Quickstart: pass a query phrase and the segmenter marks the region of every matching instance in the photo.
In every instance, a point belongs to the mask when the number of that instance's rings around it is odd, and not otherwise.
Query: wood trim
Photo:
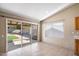
[[[75,55],[78,55],[79,57],[79,39],[75,39]]]
[[[75,30],[79,31],[79,16],[77,17],[75,17]]]

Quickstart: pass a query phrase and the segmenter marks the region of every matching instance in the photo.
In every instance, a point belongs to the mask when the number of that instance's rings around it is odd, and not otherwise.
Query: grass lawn
[[[18,39],[16,38],[19,38],[14,35],[8,35],[8,41],[11,42],[14,40]]]

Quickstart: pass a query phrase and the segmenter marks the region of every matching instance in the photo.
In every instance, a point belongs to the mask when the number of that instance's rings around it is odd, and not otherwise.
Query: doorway
[[[37,41],[37,34],[36,34],[37,32],[37,28],[35,28],[37,25],[32,24],[25,22],[14,20],[7,20],[7,35],[8,47],[8,51],[15,50],[15,49],[23,47],[32,43],[38,42]]]

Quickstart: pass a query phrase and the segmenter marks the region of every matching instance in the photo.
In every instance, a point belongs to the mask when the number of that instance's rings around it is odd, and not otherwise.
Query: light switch
[[[4,38],[4,35],[2,35],[2,38]]]

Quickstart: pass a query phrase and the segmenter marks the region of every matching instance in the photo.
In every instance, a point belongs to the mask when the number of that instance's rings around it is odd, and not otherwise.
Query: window
[[[64,36],[64,22],[62,21],[58,21],[56,22],[50,23],[46,25],[45,32],[45,37],[50,38],[63,38]]]

